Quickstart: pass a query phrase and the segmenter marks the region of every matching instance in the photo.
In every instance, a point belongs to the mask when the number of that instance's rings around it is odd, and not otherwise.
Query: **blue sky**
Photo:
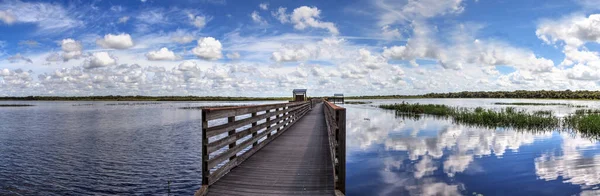
[[[161,1],[157,0],[135,1],[33,1],[1,0],[0,5],[0,96],[51,95],[163,95],[287,96],[293,88],[308,88],[313,95],[328,95],[339,91],[350,95],[411,94],[473,90],[550,90],[579,89],[596,90],[600,78],[600,57],[598,53],[600,37],[600,15],[596,15],[600,3],[590,0],[543,1],[437,0],[264,1],[207,0],[199,1]]]

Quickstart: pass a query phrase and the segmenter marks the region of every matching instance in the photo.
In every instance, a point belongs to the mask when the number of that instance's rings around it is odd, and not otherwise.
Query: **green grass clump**
[[[28,107],[33,106],[35,105],[23,104],[0,104],[0,107]]]
[[[412,113],[417,114],[427,114],[441,116],[447,116],[451,114],[455,111],[455,109],[445,105],[431,104],[424,104],[422,105],[418,103],[414,104],[407,103],[405,102],[401,102],[403,103],[399,103],[387,105],[381,105],[378,107],[385,109],[392,109],[397,111],[400,112]]]
[[[563,123],[565,128],[577,130],[577,131],[588,134],[599,134],[600,132],[600,114],[596,113],[590,113],[586,114],[576,114],[565,117]]]
[[[583,105],[576,105],[564,103],[539,103],[521,102],[509,102],[511,103],[505,102],[497,102],[493,104],[496,105],[508,105],[527,106],[563,106],[574,107],[578,108],[587,107]]]
[[[343,103],[348,104],[369,104],[373,102],[371,102],[357,101],[346,101]]]
[[[524,110],[518,111],[515,109],[509,107],[499,111],[489,109],[483,111],[473,112],[466,110],[461,110],[453,115],[452,117],[455,122],[471,125],[494,128],[497,127],[507,127],[521,129],[543,130],[552,129],[558,126],[560,122],[558,118],[548,114],[547,111],[541,111],[532,113],[528,113]]]
[[[499,111],[478,107],[473,110],[470,110],[466,108],[452,107],[444,105],[428,104],[413,104],[402,102],[402,103],[386,105],[381,105],[378,107],[385,109],[393,109],[398,113],[421,114],[427,114],[437,116],[450,117],[456,122],[475,126],[492,127],[490,128],[501,127],[505,127],[521,129],[533,129],[538,130],[547,129],[551,129],[559,126],[560,122],[558,118],[553,116],[551,111],[539,111],[532,113],[528,113],[524,110],[518,110],[513,107],[506,107]]]
[[[575,115],[579,115],[592,114],[600,114],[600,109],[580,109],[575,111]]]

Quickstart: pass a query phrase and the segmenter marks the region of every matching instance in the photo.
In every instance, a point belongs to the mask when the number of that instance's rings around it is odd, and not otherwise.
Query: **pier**
[[[309,100],[286,103],[249,106],[203,109],[202,114],[202,168],[202,188],[194,195],[345,195],[345,159],[346,109],[318,98]]]

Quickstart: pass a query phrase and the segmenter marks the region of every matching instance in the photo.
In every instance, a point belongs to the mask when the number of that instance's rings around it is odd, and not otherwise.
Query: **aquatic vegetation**
[[[163,103],[153,102],[149,102],[151,103],[145,102],[141,102],[143,103],[109,103],[104,105],[111,106],[125,106],[142,105],[156,105],[161,104]]]
[[[524,110],[518,110],[513,107],[506,107],[499,111],[495,110],[478,107],[473,110],[467,108],[453,107],[444,105],[428,104],[413,104],[402,102],[402,103],[386,105],[381,105],[378,107],[385,109],[394,109],[397,113],[420,114],[425,114],[437,116],[447,117],[451,118],[454,122],[478,126],[495,128],[496,127],[507,127],[521,129],[533,129],[537,130],[548,129],[552,129],[557,127],[561,124],[559,118],[553,116],[551,111],[538,111],[533,113],[529,113]]]
[[[346,101],[343,103],[348,104],[369,104],[373,102],[358,101]]]
[[[486,110],[471,111],[467,110],[458,110],[458,112],[453,113],[452,118],[455,122],[472,125],[492,128],[499,127],[507,127],[521,129],[543,130],[552,129],[558,126],[560,122],[558,118],[548,114],[548,111],[538,111],[533,113],[529,113],[523,110],[519,110],[509,107],[498,111],[490,109]]]
[[[580,110],[576,110],[575,113],[576,115],[593,114],[600,114],[600,109],[578,109]]]
[[[403,103],[399,103],[387,105],[381,105],[378,107],[385,109],[392,109],[401,112],[411,113],[418,114],[427,114],[441,116],[447,116],[456,111],[454,110],[457,110],[453,108],[445,105],[431,104],[418,104],[420,103],[413,104],[402,102]]]
[[[578,105],[563,103],[542,103],[524,102],[495,102],[494,105],[508,105],[527,106],[561,106],[574,107],[579,108],[586,107],[588,106],[582,105]]]
[[[0,104],[0,107],[28,107],[33,106],[35,105],[23,104]]]

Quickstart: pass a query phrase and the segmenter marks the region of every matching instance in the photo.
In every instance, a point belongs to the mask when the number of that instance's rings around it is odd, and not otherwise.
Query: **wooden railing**
[[[233,168],[238,165],[278,136],[305,114],[312,108],[312,101],[306,101],[302,102],[296,102],[264,105],[236,107],[214,108],[202,109],[202,187],[195,195],[203,195],[207,192],[208,186],[212,184],[227,173]],[[224,123],[218,124],[219,121],[227,121]]]
[[[346,109],[338,106],[328,101],[325,101],[324,106],[324,111],[327,127],[332,164],[334,169],[335,189],[345,195],[346,164]]]

